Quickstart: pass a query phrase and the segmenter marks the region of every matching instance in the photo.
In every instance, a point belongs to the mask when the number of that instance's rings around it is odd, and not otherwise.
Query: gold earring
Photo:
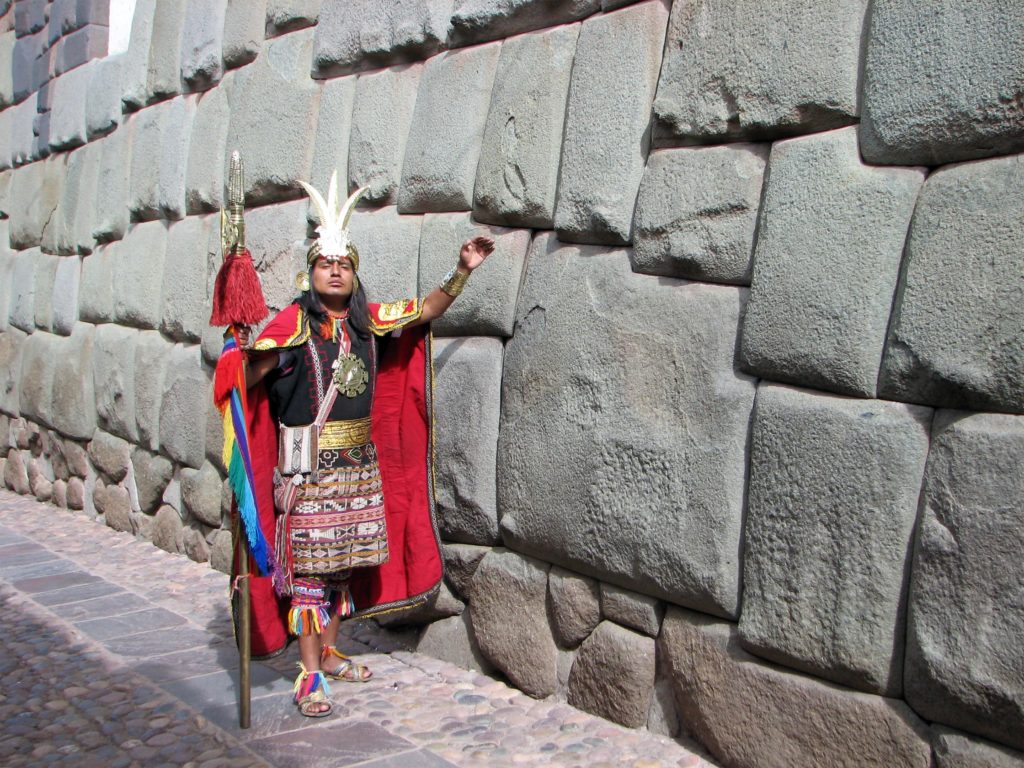
[[[310,284],[308,272],[302,271],[296,274],[295,281],[295,285],[298,290],[302,292],[307,292],[310,288]]]

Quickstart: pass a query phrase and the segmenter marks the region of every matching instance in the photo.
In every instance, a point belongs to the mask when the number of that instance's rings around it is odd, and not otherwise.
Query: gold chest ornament
[[[363,360],[352,352],[345,352],[338,357],[332,365],[333,371],[333,377],[339,393],[349,398],[355,398],[366,390],[369,379],[369,375]]]

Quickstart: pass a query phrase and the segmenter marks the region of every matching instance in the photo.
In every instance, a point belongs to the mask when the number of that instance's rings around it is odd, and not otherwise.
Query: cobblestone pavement
[[[376,675],[369,683],[332,685],[333,715],[318,719],[301,718],[290,699],[292,681],[297,671],[294,645],[283,657],[252,665],[252,728],[240,730],[237,719],[237,658],[227,611],[228,577],[73,513],[0,489],[0,605],[4,618],[3,654],[0,660],[0,764],[7,766],[63,766],[109,768],[176,766],[219,768],[258,766],[318,768],[357,766],[361,768],[534,765],[653,768],[714,766],[676,742],[647,732],[623,728],[553,700],[535,701],[501,682],[401,648],[401,637],[367,622],[346,624],[344,650],[370,666]]]

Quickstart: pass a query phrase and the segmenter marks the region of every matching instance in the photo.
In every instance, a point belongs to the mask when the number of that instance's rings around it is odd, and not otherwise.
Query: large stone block
[[[40,424],[53,427],[52,414],[52,394],[54,375],[57,361],[59,337],[43,331],[36,331],[25,340],[22,351],[21,376],[18,386],[19,406],[17,413],[23,417]]]
[[[404,213],[471,210],[473,203],[473,189],[494,76],[501,43],[492,43],[471,48],[442,54],[429,60],[424,67],[405,151],[398,197],[399,210]],[[451,115],[459,115],[460,119],[454,122]]]
[[[307,203],[304,199],[290,202],[256,208],[246,213],[246,226],[247,244],[253,256],[256,267],[261,276],[264,294],[269,306],[274,309],[280,309],[290,304],[298,292],[294,282],[297,272],[306,268],[306,248],[296,246],[296,241],[303,241],[307,232]],[[214,255],[212,275],[221,264],[220,257]],[[209,307],[204,321],[208,323]]]
[[[124,236],[129,224],[130,175],[131,163],[127,160],[131,152],[131,141],[133,130],[132,121],[99,141],[101,157],[96,189],[94,220],[91,234],[99,242],[107,242],[119,240]]]
[[[924,486],[922,512],[914,554],[909,603],[905,684],[907,702],[925,718],[981,735],[1018,749],[1024,749],[1024,644],[1024,576],[1018,555],[1024,542],[1024,481],[1019,470],[1024,457],[1024,417],[942,411],[936,418]]]
[[[160,447],[160,427],[161,410],[167,372],[175,346],[162,337],[158,331],[144,331],[139,334],[136,347],[134,369],[135,411],[140,445],[155,451]],[[187,386],[182,388],[183,394],[187,396]],[[168,425],[168,432],[174,429],[174,425]],[[191,420],[195,414],[190,414],[185,417]]]
[[[324,83],[320,92],[320,107],[316,122],[316,137],[313,142],[313,164],[309,179],[304,179],[326,195],[332,172],[338,172],[338,195],[348,197],[348,169],[349,135],[352,129],[352,104],[355,98],[356,80],[355,76],[335,78]]]
[[[198,91],[205,90],[212,87],[221,80],[224,69],[222,54],[225,16],[228,0],[208,0],[203,3],[187,3],[181,31],[181,47],[180,54],[181,78],[189,90]]]
[[[547,576],[548,564],[507,551],[496,549],[487,554],[480,563],[470,584],[470,611],[476,640],[484,656],[507,676],[516,687],[529,695],[540,698],[553,694],[557,688],[556,649],[546,611]]]
[[[52,393],[52,426],[63,434],[73,438],[86,439],[92,436],[97,424],[97,412],[93,378],[94,326],[83,323],[76,323],[70,336],[61,338],[56,344],[57,359],[55,363]]]
[[[60,257],[44,252],[35,256],[34,295],[34,319],[36,327],[49,331],[53,331],[53,315],[54,309],[53,298],[57,267]]]
[[[210,527],[219,527],[221,522],[222,478],[216,469],[207,461],[198,469],[182,468],[181,473],[181,484],[182,502],[186,511],[190,513],[196,520]]]
[[[132,452],[132,465],[139,506],[141,511],[147,514],[154,514],[161,501],[164,492],[173,475],[175,465],[163,456],[151,454],[143,449],[135,448]]]
[[[49,146],[55,150],[70,149],[84,144],[87,139],[86,106],[92,70],[92,66],[81,66],[50,81],[49,85],[52,101],[50,112]]]
[[[11,268],[11,275],[9,307],[9,325],[32,334],[35,328],[36,263],[42,258],[41,251],[36,247],[13,253],[13,264]]]
[[[328,13],[324,13],[317,26],[313,62],[313,77],[331,77],[360,69],[373,68],[399,62],[426,58],[441,49],[447,34],[453,0],[398,0],[383,4],[375,0],[351,0],[342,4],[333,5]]]
[[[588,637],[601,621],[601,611],[599,591],[599,584],[594,580],[553,565],[550,570],[548,583],[550,615],[557,643],[564,648],[575,648]]]
[[[350,222],[351,237],[360,252],[360,277],[370,301],[388,301],[417,296],[418,284],[420,232],[423,216],[400,216],[395,207],[387,207],[374,211],[355,211]]]
[[[881,395],[903,400],[979,410],[1024,412],[1024,304],[1021,299],[1024,282],[1020,259],[1024,246],[1024,154],[954,166],[937,171],[925,183],[913,219],[879,384]]]
[[[33,101],[26,98],[34,91],[38,89],[38,84],[35,80],[37,63],[41,58],[44,62],[43,66],[45,70],[47,59],[45,58],[47,47],[45,33],[39,32],[33,34],[22,33],[14,42],[12,56],[12,82],[15,101],[27,100]]]
[[[636,591],[730,618],[738,611],[740,539],[744,497],[747,432],[755,391],[754,381],[734,371],[735,333],[745,296],[744,289],[634,275],[623,250],[559,246],[550,234],[534,240],[518,310],[515,336],[506,344],[498,468],[498,499],[504,540],[516,549]],[[656,375],[651,375],[652,361],[678,361]]]
[[[156,101],[173,97],[181,92],[181,63],[183,30],[186,16],[188,0],[160,0],[158,7],[153,19],[146,83],[148,101]],[[209,14],[211,3],[207,0],[202,4]]]
[[[71,334],[78,320],[79,290],[80,286],[82,262],[78,256],[72,256],[57,259],[50,302],[52,307],[52,328],[54,332],[66,336]]]
[[[673,3],[665,61],[654,106],[658,140],[719,141],[726,139],[760,139],[828,130],[854,122],[858,113],[857,94],[862,35],[868,0],[828,0],[816,3],[788,0],[766,6],[754,0],[683,0]]]
[[[132,121],[131,209],[137,219],[163,218],[180,219],[185,216],[185,192],[192,124],[196,112],[197,96],[187,96],[164,102],[142,110]]]
[[[11,247],[19,250],[40,245],[48,235],[47,230],[61,197],[66,170],[66,156],[61,155],[54,158],[29,164],[15,171],[12,185],[19,193],[9,195],[8,202],[10,220],[9,235]]]
[[[94,241],[92,231],[95,212],[96,186],[100,174],[101,148],[98,143],[91,143],[70,153],[67,166],[67,173],[60,201],[49,227],[52,250],[62,254],[88,253],[92,250]]]
[[[0,109],[5,109],[14,103],[14,87],[13,60],[16,35],[14,31],[5,31],[0,36],[0,70]]]
[[[417,90],[423,68],[422,64],[411,64],[360,76],[356,82],[350,134],[348,144],[349,152],[347,164],[350,188],[366,187],[363,200],[382,205],[396,203],[402,164],[408,135],[411,125]]]
[[[19,110],[19,106],[14,106],[0,111],[0,169],[6,173],[12,167],[13,161],[12,157],[14,141],[13,133],[15,124],[14,116]],[[5,196],[3,202],[3,212],[7,215],[7,202]]]
[[[665,609],[662,603],[656,599],[611,585],[602,583],[600,587],[600,601],[601,613],[604,618],[640,632],[654,638],[658,636]]]
[[[470,611],[463,611],[461,614],[433,622],[424,629],[417,644],[416,651],[451,663],[464,669],[474,670],[487,675],[493,671],[493,667],[482,654],[475,638]]]
[[[744,554],[744,589],[739,631],[745,647],[759,656],[858,689],[898,698],[902,690],[903,645],[910,550],[928,444],[931,409],[897,403],[844,398],[763,383],[759,389],[753,422]]]
[[[768,153],[768,145],[738,144],[718,147],[661,150],[650,154],[640,187],[634,217],[634,270],[641,273],[694,279],[704,281],[749,285],[755,232]]]
[[[96,406],[100,426],[107,432],[133,442],[138,442],[139,434],[136,420],[135,375],[136,347],[140,331],[113,324],[101,324],[96,327],[93,376]]]
[[[224,18],[223,41],[223,55],[224,65],[229,68],[242,66],[254,60],[259,53],[264,39],[266,10],[267,0],[227,0]]]
[[[867,765],[927,768],[932,764],[926,726],[901,701],[846,690],[757,661],[739,648],[734,625],[676,608],[669,608],[657,649],[672,677],[681,718],[687,730],[704,745],[718,762],[739,768],[790,768],[794,766],[831,766],[853,768]]]
[[[162,318],[159,326],[163,333],[176,340],[198,343],[209,322],[212,300],[208,290],[208,274],[219,266],[219,216],[211,215],[200,217],[190,217],[173,225],[168,232],[162,284]]]
[[[473,575],[483,557],[490,551],[489,547],[446,542],[442,546],[445,579],[451,588],[454,595],[462,599],[468,599],[469,587]]]
[[[650,144],[651,105],[654,99],[668,16],[668,5],[661,0],[650,0],[628,8],[590,18],[582,24],[572,70],[554,225],[563,241],[624,244],[632,241],[632,219],[637,195]]]
[[[22,355],[27,334],[13,326],[9,326],[0,336],[0,411],[13,416],[20,414],[20,403],[19,390],[21,378]],[[4,440],[7,435],[0,435],[0,440]]]
[[[317,24],[322,0],[268,0],[266,7],[266,33],[268,37],[280,35],[293,30],[311,26]]]
[[[475,271],[460,297],[443,316],[431,325],[437,335],[480,335],[510,337],[513,331],[516,303],[531,239],[530,230],[487,226],[474,223],[469,213],[428,215],[424,217],[420,242],[420,295],[425,296],[438,285],[457,262],[462,243],[475,236],[487,236],[495,239],[495,249],[482,267]]]
[[[1013,4],[992,0],[967,4],[945,3],[922,5],[904,0],[887,0],[872,3],[864,66],[862,138],[864,159],[876,163],[937,165],[1024,150],[1024,125],[1020,116],[1024,77],[1024,18]]]
[[[570,77],[580,26],[572,25],[514,38],[503,43],[494,80],[494,86],[483,137],[474,190],[474,215],[479,220],[494,223],[553,229],[559,165]]]
[[[496,502],[496,466],[502,361],[502,343],[496,339],[470,337],[436,340],[434,346],[434,409],[437,428],[435,447],[435,481],[437,508],[441,533],[445,540],[484,545],[500,543]]]
[[[87,136],[89,140],[109,134],[117,128],[121,120],[121,102],[123,67],[125,62],[124,55],[113,55],[88,63],[84,68],[90,69],[91,75],[86,86],[87,90],[85,113]]]
[[[15,260],[15,252],[7,249],[6,223],[0,222],[0,332],[6,331],[9,325],[10,299],[11,299]],[[2,438],[2,430],[0,430],[0,438]]]
[[[157,0],[136,0],[132,20],[132,25],[129,43],[123,62],[122,97],[123,109],[127,112],[137,110],[149,103],[148,80],[150,51],[154,28],[154,22]]]
[[[159,441],[161,450],[176,461],[194,468],[202,467],[205,456],[205,436],[207,407],[211,392],[209,375],[202,365],[198,345],[182,346],[176,344],[167,362],[163,397],[160,404],[159,421]]]
[[[118,281],[114,295],[114,318],[116,322],[140,328],[159,328],[162,314],[161,299],[167,240],[167,223],[162,221],[143,222],[134,226],[115,250],[113,268]]]
[[[578,708],[628,727],[637,728],[646,724],[655,681],[655,639],[604,620],[582,644],[573,664],[568,683],[568,703]]]
[[[461,45],[503,38],[538,29],[577,21],[601,10],[602,0],[454,0],[447,40],[451,46]]]
[[[772,148],[754,260],[751,294],[743,325],[740,355],[743,368],[760,376],[855,396],[874,397],[889,318],[909,222],[924,175],[921,169],[878,168],[863,164],[858,153],[856,127],[780,142]]]
[[[80,285],[78,314],[82,320],[94,323],[105,323],[113,320],[113,269],[118,260],[115,251],[120,245],[112,244],[98,248],[83,260]]]
[[[310,58],[312,54],[312,30],[301,30],[268,42],[266,50],[254,63],[236,74],[230,100],[231,113],[228,146],[240,151],[245,162],[246,199],[248,204],[259,204],[297,197],[302,194],[297,180],[309,180],[312,155],[314,130],[319,103],[320,87],[309,78]]]
[[[227,159],[230,153],[227,147],[228,131],[230,117],[229,93],[234,81],[232,74],[219,86],[201,95],[198,99],[192,130],[194,140],[190,141],[186,173],[186,212],[192,214],[219,210],[223,204]]]
[[[1022,768],[1024,764],[1024,754],[950,729],[939,726],[933,728],[933,748],[936,758],[937,768]]]
[[[34,143],[35,136],[34,129],[34,121],[37,115],[35,98],[26,100],[6,110],[5,114],[10,113],[9,149],[11,165],[20,165],[28,163],[37,158]]]

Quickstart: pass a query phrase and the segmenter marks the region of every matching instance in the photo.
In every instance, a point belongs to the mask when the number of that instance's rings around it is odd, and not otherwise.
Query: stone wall
[[[218,422],[209,397],[221,331],[206,327],[227,153],[237,147],[247,162],[248,235],[271,305],[286,306],[311,228],[299,178],[323,185],[331,172],[370,191],[352,223],[372,299],[427,293],[454,261],[460,240],[479,232],[496,237],[497,251],[435,330],[437,490],[448,578],[434,606],[402,620],[420,650],[506,678],[533,697],[556,696],[625,725],[696,737],[723,766],[1024,766],[1024,165],[1024,67],[1024,15],[1011,0],[919,3],[912,0],[513,0],[205,0],[137,0],[128,52],[104,58],[105,1],[0,2],[0,435],[4,484],[225,570],[230,544]]]

